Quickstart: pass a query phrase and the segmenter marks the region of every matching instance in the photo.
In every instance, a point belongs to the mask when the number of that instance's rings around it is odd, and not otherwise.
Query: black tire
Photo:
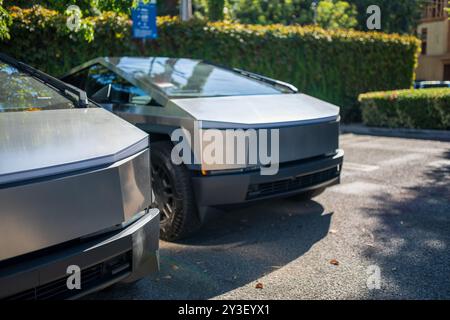
[[[171,160],[172,143],[168,141],[151,143],[151,161],[152,189],[155,196],[155,201],[154,206],[159,208],[161,220],[160,227],[160,238],[167,241],[175,241],[187,237],[200,228],[201,222],[199,218],[193,190],[190,175],[187,169],[184,165],[174,165]]]
[[[325,187],[317,189],[311,190],[310,190],[306,192],[299,194],[290,197],[290,199],[298,201],[307,201],[312,199],[320,195],[324,192],[326,188]]]

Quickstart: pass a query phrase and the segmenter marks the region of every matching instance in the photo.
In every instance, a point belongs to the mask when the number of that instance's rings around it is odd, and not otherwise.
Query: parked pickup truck
[[[146,133],[89,101],[84,92],[2,54],[0,61],[0,299],[66,299],[77,298],[120,281],[135,281],[158,269],[159,209],[149,209],[151,203],[149,138]]]
[[[73,69],[62,80],[88,92],[88,96],[105,108],[149,133],[152,141],[152,167],[155,202],[161,213],[161,237],[166,240],[177,240],[190,235],[198,229],[212,212],[265,199],[287,197],[306,199],[316,196],[329,186],[339,183],[344,153],[339,147],[340,108],[326,102],[299,92],[293,85],[243,70],[219,66],[199,60],[158,57],[111,57],[93,59]],[[273,162],[279,169],[274,175],[262,175],[263,162],[210,163],[203,157],[209,149],[209,144],[196,143],[204,133],[225,133],[230,130],[252,134],[256,131],[262,133],[266,130],[279,134],[278,157]],[[181,129],[193,146],[186,154],[192,152],[197,161],[177,163],[172,157],[175,144],[173,135]],[[255,145],[241,152],[247,157]],[[223,153],[233,153],[232,148],[226,147]]]

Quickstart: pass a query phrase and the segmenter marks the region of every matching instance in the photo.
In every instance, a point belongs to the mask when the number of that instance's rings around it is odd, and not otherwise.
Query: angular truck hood
[[[33,112],[10,112],[0,113],[0,184],[9,183],[101,166],[116,162],[132,155],[148,147],[148,138],[147,134],[114,115],[100,108],[90,108],[88,109],[52,110]]]
[[[208,126],[216,125],[216,128],[220,128],[222,122],[226,127],[226,124],[234,124],[240,127],[249,127],[274,124],[278,126],[281,124],[307,124],[334,121],[339,118],[339,107],[307,95],[303,94],[280,94],[276,95],[242,96],[184,99],[171,100],[198,121],[212,122]]]

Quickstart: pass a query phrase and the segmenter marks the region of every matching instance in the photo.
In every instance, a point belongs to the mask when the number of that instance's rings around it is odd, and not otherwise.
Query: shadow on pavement
[[[315,201],[301,202],[290,200],[277,200],[270,202],[266,202],[241,210],[225,213],[221,218],[210,222],[201,232],[182,244],[172,244],[161,242],[161,272],[156,276],[144,279],[136,284],[117,287],[92,296],[90,298],[112,299],[125,297],[131,299],[208,299],[253,282],[266,274],[270,273],[303,255],[316,243],[328,234],[332,213],[325,213],[323,207]]]
[[[404,197],[396,198],[386,195],[374,198],[380,203],[378,208],[365,208],[369,215],[374,215],[380,220],[379,228],[374,231],[375,244],[381,245],[384,249],[376,246],[366,250],[365,255],[382,269],[382,285],[391,288],[391,290],[372,291],[373,298],[436,299],[450,299],[450,155],[450,151],[441,155],[440,160],[434,166],[430,166],[425,169],[420,185],[408,188]]]

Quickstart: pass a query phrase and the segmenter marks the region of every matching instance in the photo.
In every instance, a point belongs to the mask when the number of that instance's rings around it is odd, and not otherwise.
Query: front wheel
[[[171,153],[173,146],[170,142],[165,141],[153,143],[151,149],[151,174],[152,188],[154,196],[154,206],[160,210],[160,238],[167,241],[175,241],[187,237],[200,228],[201,224],[198,213],[193,191],[189,172],[184,165],[176,165],[171,162]]]

